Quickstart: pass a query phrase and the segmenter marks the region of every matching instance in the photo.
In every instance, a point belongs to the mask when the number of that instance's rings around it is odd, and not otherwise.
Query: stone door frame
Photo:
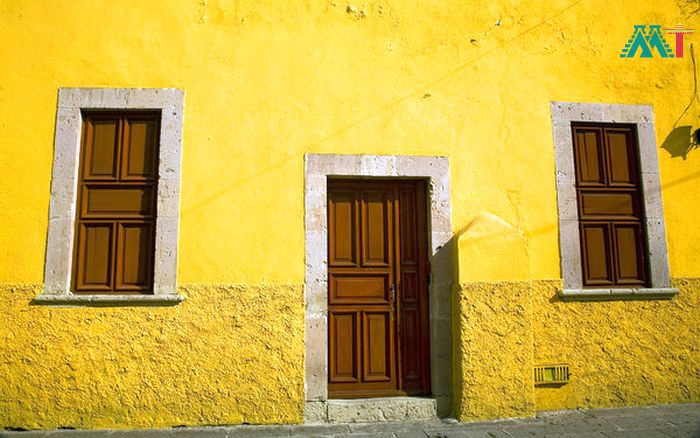
[[[327,220],[327,177],[387,177],[422,178],[428,180],[428,222],[431,271],[431,280],[429,288],[430,356],[432,396],[436,399],[438,415],[446,415],[450,413],[452,390],[452,342],[451,313],[452,260],[450,242],[452,235],[449,172],[449,161],[448,157],[306,154],[305,159],[305,311],[305,417],[307,421],[320,419],[328,399],[327,258],[328,227]]]

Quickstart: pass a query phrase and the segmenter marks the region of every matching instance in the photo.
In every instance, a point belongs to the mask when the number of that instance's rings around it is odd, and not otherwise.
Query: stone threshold
[[[437,420],[437,403],[434,398],[426,397],[383,397],[381,398],[339,399],[334,399],[323,401],[307,401],[305,405],[304,419],[305,423],[356,423],[410,421],[424,421]]]

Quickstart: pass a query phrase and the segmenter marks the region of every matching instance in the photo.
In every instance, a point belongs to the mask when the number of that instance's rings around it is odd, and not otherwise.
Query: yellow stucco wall
[[[556,207],[550,100],[620,103],[651,103],[655,110],[657,137],[661,144],[692,96],[691,59],[619,59],[619,53],[635,23],[683,21],[684,13],[672,0],[655,2],[555,1],[492,2],[487,6],[447,0],[419,6],[399,1],[374,1],[356,5],[362,14],[351,13],[344,2],[312,1],[289,2],[216,0],[167,2],[81,1],[65,2],[5,0],[0,4],[2,72],[0,103],[3,178],[0,193],[3,251],[13,262],[0,265],[2,283],[38,283],[42,281],[57,90],[67,86],[176,87],[186,90],[180,255],[180,280],[185,283],[303,282],[303,154],[307,152],[440,155],[450,156],[454,228],[459,230],[485,211],[502,218],[527,238],[531,264],[521,278],[559,278],[556,227]],[[671,259],[673,276],[690,277],[699,275],[697,213],[691,207],[700,201],[695,185],[700,154],[694,151],[684,160],[659,151]],[[473,280],[481,281],[498,274],[498,266],[486,263]],[[696,107],[679,124],[698,122]],[[699,23],[695,16],[684,24]]]
[[[571,366],[571,383],[558,388],[538,387],[535,391],[536,409],[541,410],[583,407],[602,407],[700,401],[700,295],[700,279],[677,279],[672,284],[681,291],[672,301],[564,302],[556,298],[557,282],[533,282],[531,288],[534,335],[534,363],[566,362]]]
[[[452,217],[459,257],[454,298],[457,414],[462,419],[528,414],[539,409],[698,399],[697,351],[683,352],[697,335],[700,262],[699,204],[700,150],[691,151],[684,160],[660,149],[659,155],[671,274],[683,292],[671,302],[562,303],[549,301],[560,278],[550,101],[653,104],[658,144],[662,144],[693,95],[693,73],[688,44],[685,59],[619,59],[619,53],[635,24],[654,23],[700,28],[691,1],[530,0],[485,2],[456,0],[410,3],[400,0],[280,2],[276,0],[84,1],[0,0],[0,242],[0,427],[84,427],[300,421],[303,398],[303,306],[304,250],[303,153],[445,155],[451,162]],[[28,305],[42,286],[58,87],[176,87],[186,90],[178,280],[188,300],[176,307],[50,308]],[[555,392],[531,388],[529,364],[542,360],[589,361],[571,384]],[[663,344],[667,349],[630,349],[632,325],[660,311],[679,334],[678,343],[659,335],[643,322],[644,346]],[[629,354],[641,355],[651,372],[638,367],[623,375],[648,379],[652,386],[625,385],[619,374]],[[490,324],[491,315],[513,330],[503,334],[513,357],[494,351],[485,341],[504,341]],[[677,124],[698,128],[700,105],[696,101]],[[500,381],[494,358],[501,358],[514,380]],[[512,390],[506,399],[488,395],[495,387]],[[605,365],[618,374],[594,372]],[[593,322],[609,323],[599,334]],[[608,352],[598,349],[596,340],[605,341]],[[691,372],[683,389],[681,374]],[[624,315],[619,327],[611,316]]]
[[[700,302],[699,297],[700,279],[673,281],[681,293],[671,301],[564,302],[556,295],[562,284],[558,281],[488,282],[460,284],[456,291],[456,313],[461,321],[456,346],[455,414],[462,421],[534,415],[534,411],[690,402],[700,401],[700,343]],[[559,386],[534,387],[533,368],[536,364],[568,363],[570,367],[570,383]]]
[[[535,411],[533,392],[534,379],[532,369],[533,345],[533,308],[527,282],[489,282],[463,284],[456,288],[456,304],[454,313],[459,327],[456,332],[455,367],[455,395],[453,412],[460,421],[484,419],[531,416]]]
[[[0,358],[0,427],[45,428],[69,427],[84,428],[167,427],[171,426],[249,423],[293,423],[301,421],[303,408],[303,294],[300,285],[233,286],[229,285],[185,285],[179,290],[187,298],[182,304],[172,307],[64,308],[26,306],[41,287],[3,286],[0,312],[3,316],[2,335],[3,352]]]

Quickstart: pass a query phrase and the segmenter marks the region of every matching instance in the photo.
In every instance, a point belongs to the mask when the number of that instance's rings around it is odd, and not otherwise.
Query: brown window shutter
[[[152,112],[96,112],[84,114],[78,206],[77,211],[75,257],[73,271],[73,288],[76,293],[146,293],[152,291],[155,237],[157,178],[157,167],[160,115]]]
[[[643,233],[639,224],[618,223],[613,225],[615,243],[616,271],[616,283],[636,285],[642,284],[644,280],[644,260],[642,247],[643,239],[642,240]]]
[[[612,283],[613,279],[612,275],[611,258],[611,246],[609,228],[607,224],[595,223],[587,223],[581,225],[581,237],[584,266],[584,277],[588,285],[606,285]]]
[[[113,289],[112,274],[114,262],[113,257],[114,224],[110,222],[97,222],[81,221],[78,227],[78,238],[75,288],[77,292],[88,291],[109,291]]]
[[[644,217],[637,157],[636,132],[634,125],[598,124],[573,124],[573,133],[576,170],[576,179],[584,287],[637,287],[646,286],[647,271],[645,243]]]

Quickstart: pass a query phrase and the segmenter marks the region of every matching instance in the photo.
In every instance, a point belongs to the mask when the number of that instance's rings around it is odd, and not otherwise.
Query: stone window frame
[[[327,209],[327,182],[329,177],[378,177],[421,178],[428,181],[429,226],[431,277],[429,296],[431,391],[436,403],[438,414],[446,415],[450,414],[452,391],[452,344],[451,305],[452,267],[451,244],[452,234],[449,161],[448,157],[424,156],[305,154],[305,161],[305,330],[305,422],[327,421],[328,397],[328,334],[327,244],[328,238]]]
[[[653,109],[651,105],[580,103],[555,101],[551,103],[551,109],[555,152],[560,258],[563,286],[559,296],[569,299],[614,299],[671,298],[679,291],[671,287],[670,276],[656,142]],[[634,124],[637,131],[643,204],[644,208],[647,250],[647,258],[649,265],[650,287],[642,288],[583,288],[579,223],[576,194],[576,181],[572,129],[573,122]]]
[[[58,94],[50,204],[43,291],[33,301],[38,304],[96,305],[176,304],[184,299],[177,292],[177,261],[183,113],[184,109],[184,90],[172,88],[60,88]],[[74,294],[71,290],[71,283],[75,238],[75,226],[82,125],[82,112],[91,110],[144,110],[161,111],[158,175],[153,294]]]

